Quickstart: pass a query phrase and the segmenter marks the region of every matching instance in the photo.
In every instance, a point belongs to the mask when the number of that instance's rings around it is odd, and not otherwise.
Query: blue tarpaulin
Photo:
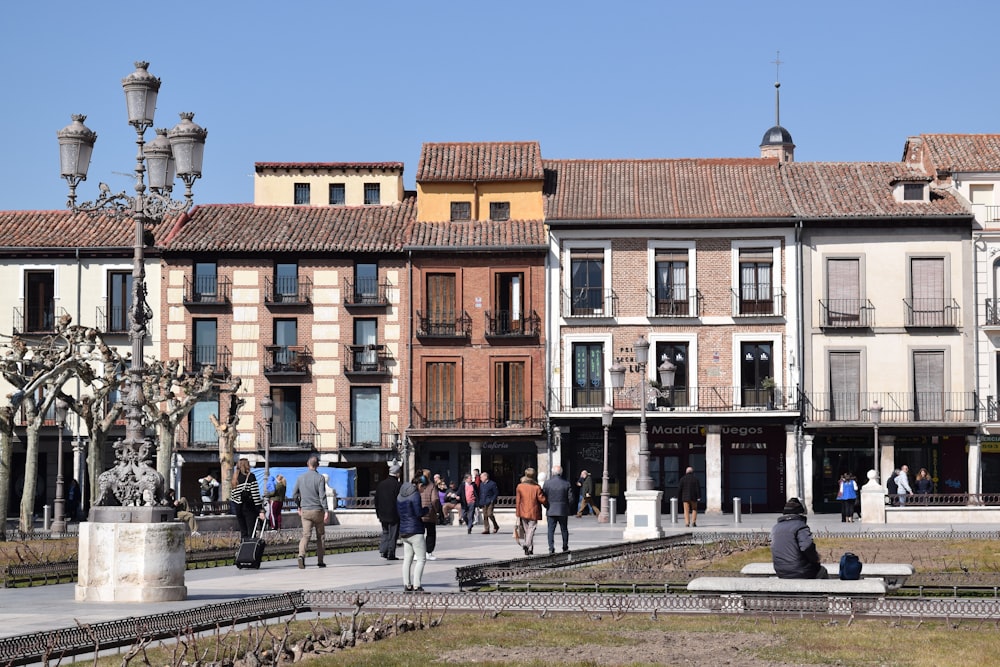
[[[326,466],[321,466],[316,470],[327,478],[327,486],[334,490],[338,498],[338,505],[343,506],[342,498],[356,496],[356,488],[357,468],[341,468]],[[286,482],[286,496],[291,498],[294,492],[295,484],[299,476],[309,469],[305,466],[298,466],[294,467],[270,467],[270,473],[272,478],[279,474],[284,475]],[[264,477],[264,468],[259,467],[252,470],[262,491],[266,488]]]

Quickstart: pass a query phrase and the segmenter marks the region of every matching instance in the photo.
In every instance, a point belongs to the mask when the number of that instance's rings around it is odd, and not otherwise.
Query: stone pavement
[[[307,558],[307,569],[299,570],[295,559],[265,561],[260,570],[239,570],[232,566],[188,570],[185,577],[189,597],[183,601],[158,603],[112,603],[76,602],[74,583],[15,589],[0,589],[0,637],[65,628],[81,623],[93,623],[179,610],[247,597],[299,590],[396,590],[402,588],[401,561],[385,561],[375,550],[327,556],[325,569],[315,568],[315,558]],[[437,560],[427,562],[422,583],[428,591],[458,591],[454,568],[488,561],[524,557],[521,549],[513,540],[509,521],[501,523],[501,533],[484,535],[478,525],[468,535],[464,526],[438,526]],[[664,516],[662,525],[666,534],[769,531],[778,514],[744,514],[738,525],[731,514],[699,515],[697,528],[685,529],[682,520],[672,525],[669,515]],[[839,514],[810,515],[809,524],[816,533],[858,533],[896,531],[968,531],[997,532],[995,524],[896,526],[869,526],[859,523],[841,523]],[[619,515],[615,524],[598,524],[593,517],[570,518],[570,550],[621,542],[626,517]],[[535,553],[542,554],[548,550],[544,522],[535,537]],[[560,536],[556,533],[556,549],[561,547]]]

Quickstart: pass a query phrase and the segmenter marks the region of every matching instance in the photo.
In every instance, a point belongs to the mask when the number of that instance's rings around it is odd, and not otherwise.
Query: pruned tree
[[[220,483],[220,498],[229,498],[232,488],[232,473],[234,465],[235,445],[238,436],[239,410],[246,401],[237,395],[242,383],[241,378],[236,378],[226,391],[232,394],[226,419],[223,421],[211,415],[210,419],[218,434],[220,469],[221,478]]]

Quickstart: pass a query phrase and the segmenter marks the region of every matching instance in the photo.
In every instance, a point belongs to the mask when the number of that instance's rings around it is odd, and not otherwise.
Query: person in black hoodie
[[[379,550],[382,557],[388,560],[396,560],[396,546],[399,536],[399,525],[400,519],[397,506],[397,497],[400,487],[401,466],[397,463],[391,463],[389,467],[389,475],[376,485],[374,500],[377,518],[381,522],[382,533]]]
[[[422,517],[429,512],[429,508],[422,505],[420,492],[418,486],[424,478],[420,475],[413,480],[402,484],[397,496],[397,508],[399,516],[399,533],[404,549],[402,572],[404,590],[408,592],[424,592],[421,582],[422,574],[426,560],[425,528]]]
[[[772,562],[778,578],[791,579],[827,579],[827,571],[822,565],[809,528],[806,522],[806,510],[798,498],[791,498],[787,502],[771,533]]]

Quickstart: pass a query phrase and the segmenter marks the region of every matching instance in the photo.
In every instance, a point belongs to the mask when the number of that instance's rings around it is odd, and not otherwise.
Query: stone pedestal
[[[663,492],[659,490],[632,490],[625,493],[627,504],[627,525],[623,533],[623,539],[630,541],[658,538],[665,536],[660,523],[661,519],[660,509]]]
[[[171,520],[173,513],[170,509],[123,507],[99,507],[93,509],[89,521],[80,524],[78,578],[75,600],[85,602],[151,602],[178,601],[186,599],[187,591],[184,579],[186,566],[185,549],[186,527],[184,523]]]
[[[867,474],[869,480],[861,489],[861,523],[885,525],[886,521],[886,490],[876,479],[876,474],[874,470],[869,470]]]

